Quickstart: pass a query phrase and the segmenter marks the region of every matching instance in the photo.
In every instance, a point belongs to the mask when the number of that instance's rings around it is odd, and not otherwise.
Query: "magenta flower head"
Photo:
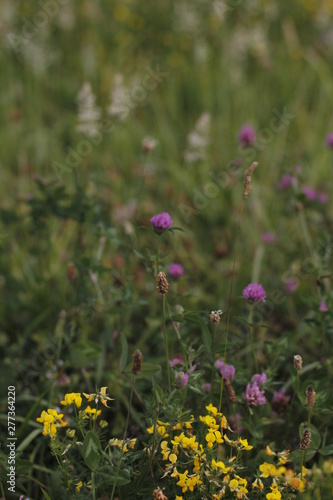
[[[287,408],[289,404],[290,400],[290,396],[286,394],[285,390],[286,389],[282,388],[278,391],[274,391],[273,397],[271,405],[272,406],[272,410],[279,414],[283,414]]]
[[[170,216],[167,212],[163,212],[163,213],[155,215],[151,218],[151,223],[155,232],[158,234],[161,234],[171,227],[173,222]]]
[[[182,265],[177,263],[174,263],[170,265],[168,271],[169,274],[173,279],[178,280],[182,278],[184,274],[184,269]]]
[[[275,242],[276,241],[276,237],[275,234],[269,232],[265,232],[261,234],[262,241],[267,244],[271,244]]]
[[[326,136],[326,140],[325,142],[327,147],[331,149],[333,149],[333,132],[331,132]]]
[[[241,415],[240,413],[236,413],[236,415],[230,415],[229,420],[228,418],[228,423],[230,423],[230,426],[233,431],[239,433],[237,434],[241,434],[243,430],[243,428],[241,424]]]
[[[322,204],[326,204],[329,200],[329,195],[327,193],[323,192],[317,192],[317,198],[318,202]]]
[[[260,387],[264,385],[267,379],[267,377],[265,373],[261,373],[263,374],[255,374],[252,378],[252,382],[254,382]]]
[[[326,304],[324,300],[322,300],[320,304],[319,311],[324,312],[328,312],[328,309]]]
[[[298,287],[298,283],[297,279],[293,278],[289,278],[285,285],[285,289],[286,293],[293,293]]]
[[[243,291],[243,297],[250,303],[254,303],[263,301],[265,303],[266,293],[261,284],[254,283],[250,283]]]
[[[255,131],[251,125],[247,124],[245,124],[241,129],[238,136],[238,139],[241,146],[246,147],[251,146],[256,140],[256,135]]]
[[[297,184],[297,180],[292,174],[288,173],[287,173],[282,176],[281,180],[277,183],[277,187],[280,189],[285,190],[289,189],[291,186]]]
[[[261,391],[258,386],[256,382],[255,381],[252,385],[252,386],[248,383],[246,388],[246,392],[244,393],[243,394],[243,398],[248,406],[254,406],[263,405],[266,403],[266,399],[264,394],[264,390]]]
[[[201,388],[203,392],[207,393],[211,392],[211,384],[209,383],[206,383],[202,384]]]
[[[182,359],[178,358],[174,358],[171,360],[169,360],[169,366],[172,368],[176,366],[176,365],[180,365],[182,366],[184,365],[184,361]]]
[[[188,374],[181,371],[180,372],[176,372],[175,377],[175,386],[176,388],[181,390],[185,388],[188,382]]]
[[[303,193],[307,199],[311,201],[315,201],[317,197],[317,193],[315,189],[308,186],[304,186],[302,190]]]
[[[232,365],[224,364],[224,362],[218,359],[215,363],[215,366],[222,378],[222,375],[224,379],[228,379],[231,383],[234,379],[235,375],[235,367]],[[223,374],[223,370],[224,368],[224,372]]]

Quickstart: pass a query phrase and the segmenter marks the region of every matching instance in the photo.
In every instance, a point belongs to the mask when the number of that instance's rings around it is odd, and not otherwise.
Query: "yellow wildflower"
[[[226,467],[224,463],[221,461],[216,462],[215,459],[212,459],[212,467],[213,469],[220,468],[224,474],[227,474],[230,470],[231,469],[230,467]]]
[[[79,494],[81,487],[82,489],[83,483],[82,481],[81,481],[77,483],[75,489],[76,489],[76,493],[77,491]]]
[[[100,415],[102,410],[98,410],[95,408],[91,408],[89,404],[87,407],[82,413],[84,419],[89,418],[93,419],[91,420],[96,420],[99,415]]]
[[[64,398],[60,403],[65,406],[70,405],[73,403],[75,403],[76,407],[79,409],[82,403],[82,398],[80,393],[67,393]]]
[[[271,450],[268,444],[266,447],[266,451],[265,449],[267,455],[270,456],[274,456],[277,454]]]
[[[106,393],[107,387],[102,387],[100,390],[93,394],[89,394],[83,393],[83,395],[87,398],[88,402],[96,401],[95,402],[96,405],[98,401],[99,399],[105,407],[109,407],[107,405],[107,401],[110,401],[115,400],[106,395]]]
[[[44,436],[49,435],[53,438],[55,437],[57,430],[57,426],[65,427],[68,423],[63,421],[63,414],[58,414],[56,410],[52,409],[48,409],[47,412],[44,410],[42,411],[41,416],[36,419],[37,422],[43,423],[43,429],[42,433]]]

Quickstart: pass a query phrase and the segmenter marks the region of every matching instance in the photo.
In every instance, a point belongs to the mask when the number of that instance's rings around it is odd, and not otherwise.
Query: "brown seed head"
[[[220,311],[211,311],[209,318],[211,323],[216,326],[220,323]]]
[[[245,175],[244,182],[244,186],[243,199],[246,200],[251,191],[252,188],[251,181],[252,174],[255,169],[258,165],[258,162],[253,162],[251,166],[246,170]]]
[[[302,369],[302,365],[303,361],[301,356],[299,355],[294,355],[294,368],[298,371],[300,371]]]
[[[140,350],[138,349],[137,349],[132,356],[132,365],[131,370],[132,374],[137,375],[138,375],[141,373],[143,358],[143,356]]]
[[[72,263],[70,263],[67,268],[67,277],[70,281],[74,281],[76,278],[76,268],[74,264]]]
[[[153,498],[156,500],[168,500],[168,499],[164,494],[160,487],[157,487],[153,492]]]
[[[157,284],[157,288],[162,296],[168,293],[168,287],[169,285],[164,272],[159,272],[159,273],[156,279]]]
[[[315,405],[315,401],[316,393],[314,390],[312,385],[310,385],[307,387],[306,394],[306,406],[310,407],[314,407]]]
[[[308,449],[311,442],[311,433],[310,429],[306,428],[305,429],[302,435],[299,448],[304,451],[304,450]]]
[[[236,403],[236,397],[235,392],[230,381],[228,379],[224,379],[223,381],[224,383],[227,395],[228,398],[231,403],[234,404]]]

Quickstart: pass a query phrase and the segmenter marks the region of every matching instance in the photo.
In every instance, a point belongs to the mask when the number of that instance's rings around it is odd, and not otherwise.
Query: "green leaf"
[[[161,371],[161,366],[157,364],[143,362],[142,365],[142,369],[141,374],[135,377],[146,376],[144,377],[154,375]],[[125,373],[130,373],[131,371],[131,365],[127,365],[125,369],[124,370]]]
[[[209,352],[211,352],[212,342],[212,340],[210,332],[208,327],[203,321],[201,324],[202,334],[202,338],[205,349]]]
[[[297,451],[293,451],[290,455],[290,460],[293,462],[297,463],[301,463],[302,459],[302,450],[295,450]],[[309,448],[306,452],[305,460],[304,461],[306,462],[312,459],[313,457],[317,452],[317,451],[318,450]]]
[[[99,468],[96,472],[96,474],[104,485],[113,485],[115,482],[117,486],[123,486],[127,484],[131,481],[131,477],[127,469],[123,469],[118,472],[118,478],[116,472],[117,468],[107,465],[106,465]]]
[[[324,456],[333,455],[333,444],[326,446],[319,450],[319,453]]]
[[[204,396],[204,393],[199,387],[192,385],[188,384],[189,389],[193,392],[202,396],[203,394]]]
[[[51,498],[44,489],[41,488],[42,493],[45,500],[51,500]]]
[[[120,365],[121,371],[125,371],[123,370],[125,369],[128,357],[128,345],[126,337],[124,332],[121,332],[120,338],[121,338],[122,351],[121,354],[120,361]]]
[[[17,451],[22,451],[42,432],[42,428],[38,429],[36,429],[31,432],[19,445],[17,448]]]
[[[82,455],[86,464],[92,471],[96,471],[98,467],[100,460],[100,455],[101,445],[98,436],[92,431],[88,431],[83,444],[82,449]]]

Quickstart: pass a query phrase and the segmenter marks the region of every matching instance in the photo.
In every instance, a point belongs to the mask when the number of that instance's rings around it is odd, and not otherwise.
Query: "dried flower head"
[[[300,371],[302,369],[302,365],[303,361],[301,356],[299,355],[294,355],[294,368],[298,371]]]
[[[70,281],[74,281],[76,278],[76,268],[74,264],[72,263],[70,263],[67,268],[67,277]]]
[[[145,154],[147,154],[153,150],[157,146],[157,142],[155,138],[149,136],[145,136],[142,141],[142,149]]]
[[[255,169],[258,165],[258,162],[253,162],[251,166],[246,170],[245,175],[244,182],[244,186],[243,199],[246,200],[251,191],[252,187],[251,182],[252,174]]]
[[[161,488],[159,487],[157,487],[153,492],[153,496],[154,500],[168,500],[168,497],[165,496]]]
[[[164,272],[159,272],[159,273],[156,279],[157,285],[157,289],[158,289],[160,294],[163,295],[167,294],[168,292],[168,287],[169,285]]]
[[[224,383],[226,391],[227,396],[229,400],[232,404],[235,404],[236,402],[236,395],[231,383],[229,379],[224,379]]]
[[[307,387],[306,394],[306,406],[309,407],[314,407],[315,405],[315,401],[316,393],[314,390],[312,385],[310,385]]]
[[[140,350],[138,349],[137,349],[132,356],[132,364],[131,371],[134,375],[138,375],[141,373],[143,358],[143,356]]]
[[[211,311],[209,318],[211,323],[216,326],[220,323],[220,319],[222,314],[222,311],[221,310],[217,310],[215,311]]]
[[[302,435],[299,448],[304,451],[304,450],[308,449],[311,442],[311,433],[310,429],[306,428],[305,429]]]

